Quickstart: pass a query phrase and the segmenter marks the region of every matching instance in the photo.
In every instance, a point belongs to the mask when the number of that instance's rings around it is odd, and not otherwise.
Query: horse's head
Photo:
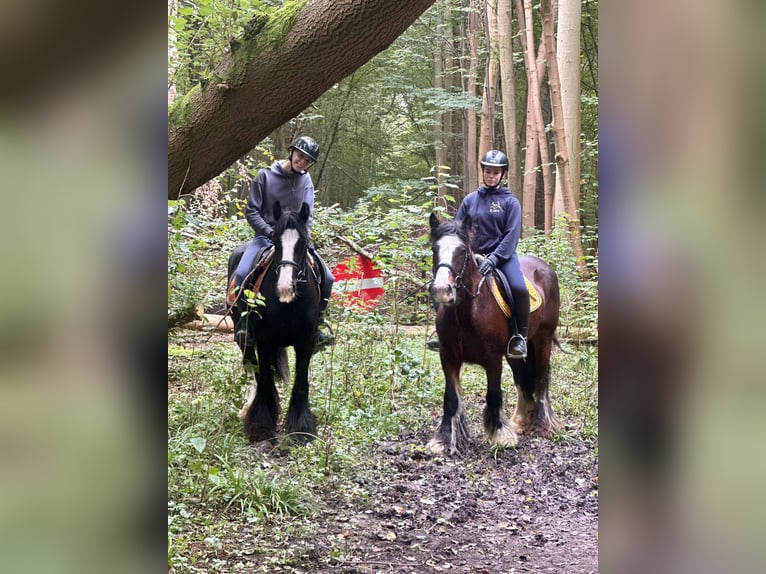
[[[467,217],[462,221],[440,221],[434,212],[429,219],[431,230],[430,236],[433,252],[433,278],[430,288],[430,293],[433,301],[438,304],[443,304],[448,306],[456,304],[458,300],[458,289],[466,287],[463,281],[464,274],[472,263],[472,255],[470,247],[471,218]]]
[[[273,207],[274,221],[273,242],[275,246],[275,255],[277,279],[276,289],[280,303],[290,303],[296,298],[297,282],[303,279],[309,241],[308,221],[310,216],[310,209],[307,203],[303,203],[300,212],[283,211],[280,202],[276,202]]]

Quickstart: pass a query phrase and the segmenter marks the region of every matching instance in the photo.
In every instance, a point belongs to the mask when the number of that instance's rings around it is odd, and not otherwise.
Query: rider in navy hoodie
[[[496,269],[506,277],[511,288],[514,308],[511,323],[512,336],[509,341],[507,355],[511,359],[524,359],[527,355],[527,342],[530,308],[530,300],[516,251],[521,232],[521,207],[519,202],[509,189],[499,184],[508,171],[508,158],[501,150],[490,150],[481,159],[483,185],[465,197],[458,210],[455,219],[462,220],[470,216],[473,223],[472,249],[477,253],[484,254],[485,258],[480,268],[482,275],[487,275]],[[437,347],[438,343],[429,341],[429,348]]]

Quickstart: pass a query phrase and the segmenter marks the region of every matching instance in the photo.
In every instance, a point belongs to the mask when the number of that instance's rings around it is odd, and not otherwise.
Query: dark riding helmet
[[[314,162],[318,161],[319,153],[319,145],[314,139],[308,136],[303,136],[296,139],[288,148],[289,153],[293,149],[297,149],[306,155]]]
[[[480,163],[483,166],[501,167],[504,171],[508,171],[509,162],[508,157],[502,151],[496,150],[490,150],[481,158]]]

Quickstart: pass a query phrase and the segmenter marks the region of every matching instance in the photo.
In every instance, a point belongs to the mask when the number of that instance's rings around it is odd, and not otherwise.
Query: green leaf
[[[202,454],[206,446],[206,439],[202,437],[197,437],[190,439],[190,443],[198,453]]]

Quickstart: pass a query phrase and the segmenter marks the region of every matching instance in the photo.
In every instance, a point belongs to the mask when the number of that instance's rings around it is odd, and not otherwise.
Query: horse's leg
[[[550,360],[553,342],[552,336],[545,336],[535,343],[533,351],[535,364],[534,391],[534,409],[529,433],[548,438],[561,428],[561,423],[551,405],[549,395],[550,373]]]
[[[483,423],[486,439],[492,444],[511,448],[517,444],[518,437],[502,410],[502,361],[498,359],[485,368],[487,380],[487,387],[486,404],[483,414]]]
[[[430,452],[438,455],[445,454],[453,455],[463,452],[469,444],[469,435],[459,388],[459,379],[461,364],[457,362],[451,365],[442,357],[442,366],[445,376],[445,388],[442,420],[436,432],[425,448]]]
[[[534,418],[535,406],[534,390],[536,373],[535,346],[532,341],[528,341],[528,357],[523,360],[514,359],[508,361],[513,373],[514,382],[517,392],[517,400],[515,409],[511,419],[511,425],[516,433],[521,434],[528,432]]]
[[[308,378],[310,361],[313,352],[314,338],[310,338],[309,344],[303,344],[295,347],[296,358],[295,377],[286,419],[286,431],[296,439],[302,442],[307,442],[316,438],[316,419],[309,407],[309,383]]]
[[[244,429],[251,443],[274,439],[276,435],[276,427],[280,409],[278,393],[274,381],[274,374],[270,366],[273,362],[274,350],[259,349],[260,367],[256,376],[257,386],[255,397],[244,418]]]
[[[549,438],[553,433],[560,429],[561,424],[551,405],[549,395],[550,371],[550,359],[553,342],[552,337],[541,335],[530,342],[527,361],[510,361],[514,374],[514,379],[518,393],[518,399],[515,412],[512,418],[512,423],[518,432]]]

